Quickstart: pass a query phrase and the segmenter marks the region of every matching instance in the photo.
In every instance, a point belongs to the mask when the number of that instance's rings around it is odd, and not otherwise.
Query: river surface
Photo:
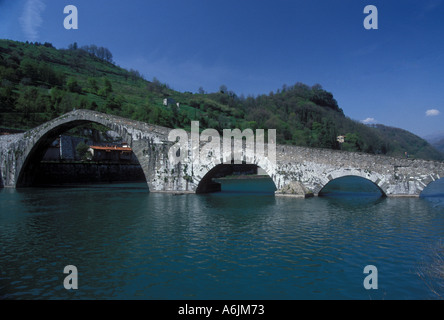
[[[440,196],[425,198],[379,198],[371,195],[357,196],[343,195],[305,199],[284,198],[266,194],[225,192],[206,195],[180,195],[149,193],[142,183],[62,188],[0,189],[0,299],[7,299],[295,299],[437,299],[437,295],[430,287],[442,294],[442,279],[436,279],[427,269],[433,265],[437,248],[443,248],[444,228],[444,198]],[[64,268],[69,264],[78,269],[78,290],[64,289]],[[367,290],[362,283],[368,275],[376,276],[377,289]],[[363,269],[368,265],[376,266],[377,273],[365,274]]]

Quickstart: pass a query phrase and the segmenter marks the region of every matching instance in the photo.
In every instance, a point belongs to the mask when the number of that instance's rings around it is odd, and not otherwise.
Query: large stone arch
[[[388,195],[387,185],[384,181],[384,177],[380,174],[376,172],[367,170],[352,168],[345,168],[343,169],[335,169],[326,173],[326,175],[320,179],[320,182],[316,185],[315,189],[315,193],[319,194],[324,187],[331,181],[340,178],[351,176],[360,177],[370,181],[374,183],[378,187],[384,197]]]
[[[109,118],[97,113],[90,111],[75,112],[75,111],[57,118],[48,122],[25,133],[24,138],[25,143],[22,142],[20,148],[16,161],[16,167],[17,177],[15,183],[16,188],[31,186],[37,166],[43,156],[47,146],[61,134],[80,125],[90,123],[96,123],[104,126],[115,132],[131,146],[136,157],[140,161],[143,152],[133,145],[133,136],[128,130],[119,125],[113,118]],[[146,178],[147,180],[147,172],[142,166]]]

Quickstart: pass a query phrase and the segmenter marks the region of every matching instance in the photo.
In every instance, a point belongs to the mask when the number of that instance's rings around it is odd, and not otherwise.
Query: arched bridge
[[[169,160],[168,153],[173,143],[168,140],[168,135],[172,129],[148,124],[141,122],[87,110],[75,110],[48,122],[24,133],[0,137],[0,187],[25,187],[31,185],[40,161],[46,149],[59,135],[72,128],[85,123],[97,123],[103,125],[116,132],[130,145],[142,168],[151,192],[204,192],[208,189],[204,183],[211,183],[212,175],[221,165],[215,162],[197,163],[191,159],[190,151],[179,164],[172,164]],[[396,158],[379,155],[281,145],[276,145],[275,161],[271,162],[264,156],[252,157],[248,163],[259,166],[267,172],[276,185],[276,194],[298,196],[317,195],[330,180],[346,176],[358,176],[369,180],[376,184],[386,196],[418,196],[425,187],[431,182],[444,177],[444,163],[440,162],[415,159]]]

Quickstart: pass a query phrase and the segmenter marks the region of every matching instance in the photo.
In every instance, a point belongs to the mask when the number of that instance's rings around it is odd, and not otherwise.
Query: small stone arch
[[[420,197],[427,196],[427,192],[430,191],[431,188],[434,184],[439,183],[441,187],[439,191],[438,191],[440,195],[443,194],[444,194],[444,177],[440,177],[438,174],[436,177],[430,176],[430,179],[427,179],[426,183],[422,182],[420,183],[423,185],[423,189],[421,190]]]
[[[341,169],[328,172],[325,176],[316,187],[315,194],[319,195],[322,190],[329,182],[340,178],[352,176],[356,177],[360,177],[370,181],[374,183],[378,188],[381,192],[385,198],[388,194],[386,185],[384,182],[384,178],[380,174],[371,171],[351,168],[352,169]]]
[[[225,176],[230,174],[238,168],[242,167],[246,170],[263,169],[266,173],[273,181],[275,190],[277,190],[276,185],[277,185],[272,176],[268,171],[256,164],[247,163],[237,164],[226,164],[218,163],[220,164],[215,164],[209,169],[206,168],[199,181],[196,188],[196,193],[207,193],[211,192],[220,191],[218,186],[212,182],[212,179]]]

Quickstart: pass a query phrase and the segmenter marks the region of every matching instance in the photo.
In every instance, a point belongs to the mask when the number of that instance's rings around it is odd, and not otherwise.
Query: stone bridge
[[[32,186],[36,171],[47,147],[60,135],[70,129],[86,123],[97,123],[105,126],[119,134],[131,147],[144,172],[148,186],[151,192],[203,193],[212,190],[213,178],[232,173],[235,165],[223,164],[215,161],[202,164],[192,160],[189,152],[180,163],[174,164],[169,161],[168,153],[173,143],[168,140],[168,135],[172,129],[148,124],[128,119],[87,110],[75,110],[48,122],[24,133],[4,136],[0,136],[0,187],[23,187]],[[276,146],[275,161],[270,161],[267,156],[246,156],[244,165],[257,166],[265,170],[272,179],[276,187],[276,195],[284,195],[305,197],[318,194],[329,181],[346,176],[357,176],[373,181],[386,196],[418,196],[425,187],[431,182],[444,177],[444,163],[440,162],[415,159],[396,158],[379,155],[282,145],[266,144],[266,146]]]

